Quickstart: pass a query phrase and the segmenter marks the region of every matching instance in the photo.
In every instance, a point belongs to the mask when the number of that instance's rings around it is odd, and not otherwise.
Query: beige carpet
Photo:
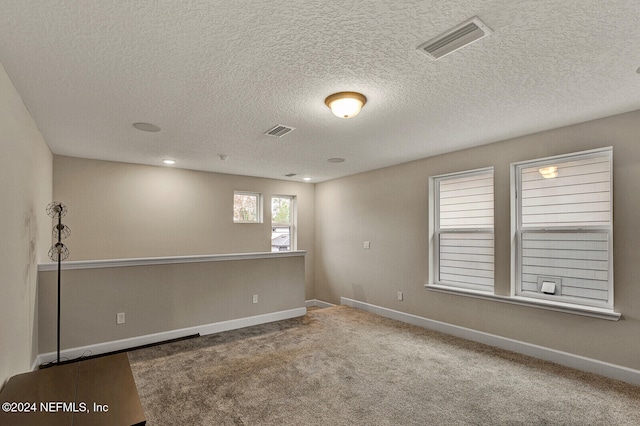
[[[149,425],[514,425],[640,425],[640,388],[631,385],[419,328],[344,306],[311,311],[304,317],[132,351],[128,355]]]

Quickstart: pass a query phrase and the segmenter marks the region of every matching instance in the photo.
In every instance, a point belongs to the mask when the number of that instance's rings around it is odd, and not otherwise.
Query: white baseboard
[[[60,354],[61,359],[72,359],[84,356],[96,355],[133,348],[141,346],[197,334],[204,335],[222,332],[302,316],[306,315],[307,307],[301,307],[288,310],[208,324],[186,328],[106,342],[62,350]],[[41,364],[57,360],[57,351],[37,355],[33,367],[33,371]]]
[[[305,305],[307,308],[311,307],[326,308],[331,307],[336,305],[326,302],[316,299],[310,299],[312,300],[307,300],[305,301]]]
[[[425,328],[473,341],[552,362],[565,366],[619,380],[635,385],[640,387],[640,370],[633,369],[561,351],[495,335],[426,318],[342,297],[341,304],[367,311],[385,317]]]

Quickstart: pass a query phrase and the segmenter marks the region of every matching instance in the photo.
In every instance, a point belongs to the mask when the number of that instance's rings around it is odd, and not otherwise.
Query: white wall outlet
[[[258,295],[256,294],[257,295],[253,295],[252,303],[255,304],[259,303],[258,302]]]
[[[125,322],[125,313],[123,312],[121,313],[117,313],[117,324],[124,324]]]
[[[397,292],[397,300],[402,301],[403,299],[403,292],[399,292],[401,291]]]
[[[370,241],[364,241],[363,248],[366,249],[370,249]]]

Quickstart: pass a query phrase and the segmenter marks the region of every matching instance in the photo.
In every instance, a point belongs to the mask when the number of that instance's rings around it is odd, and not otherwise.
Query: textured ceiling
[[[640,109],[640,2],[636,0],[533,0],[529,1],[435,0],[412,1],[280,0],[273,1],[167,0],[146,1],[112,0],[89,2],[82,0],[0,0],[0,59],[54,154],[155,165],[168,156],[178,161],[174,167],[292,180],[308,176],[316,182],[632,110]],[[415,47],[477,14],[494,31],[491,35],[434,63]],[[324,104],[326,95],[344,90],[362,92],[369,100],[359,116],[347,120],[334,117]],[[263,134],[278,123],[297,128],[280,139]],[[135,122],[152,122],[163,129],[157,133],[143,133],[132,127]],[[347,159],[338,165],[326,161],[334,156]],[[230,155],[228,162],[219,161],[218,154]],[[283,176],[288,173],[299,173],[292,179]]]

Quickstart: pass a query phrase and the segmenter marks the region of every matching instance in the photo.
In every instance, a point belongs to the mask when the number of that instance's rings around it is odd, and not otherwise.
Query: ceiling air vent
[[[297,175],[297,173],[289,173],[283,176],[289,177],[293,177]]]
[[[279,124],[274,127],[266,132],[265,131],[265,135],[277,137],[281,137],[289,133],[295,129],[295,128]]]
[[[484,24],[477,16],[451,29],[431,40],[419,46],[418,49],[426,54],[433,60],[437,60],[457,50],[482,38],[492,33],[491,29]]]

